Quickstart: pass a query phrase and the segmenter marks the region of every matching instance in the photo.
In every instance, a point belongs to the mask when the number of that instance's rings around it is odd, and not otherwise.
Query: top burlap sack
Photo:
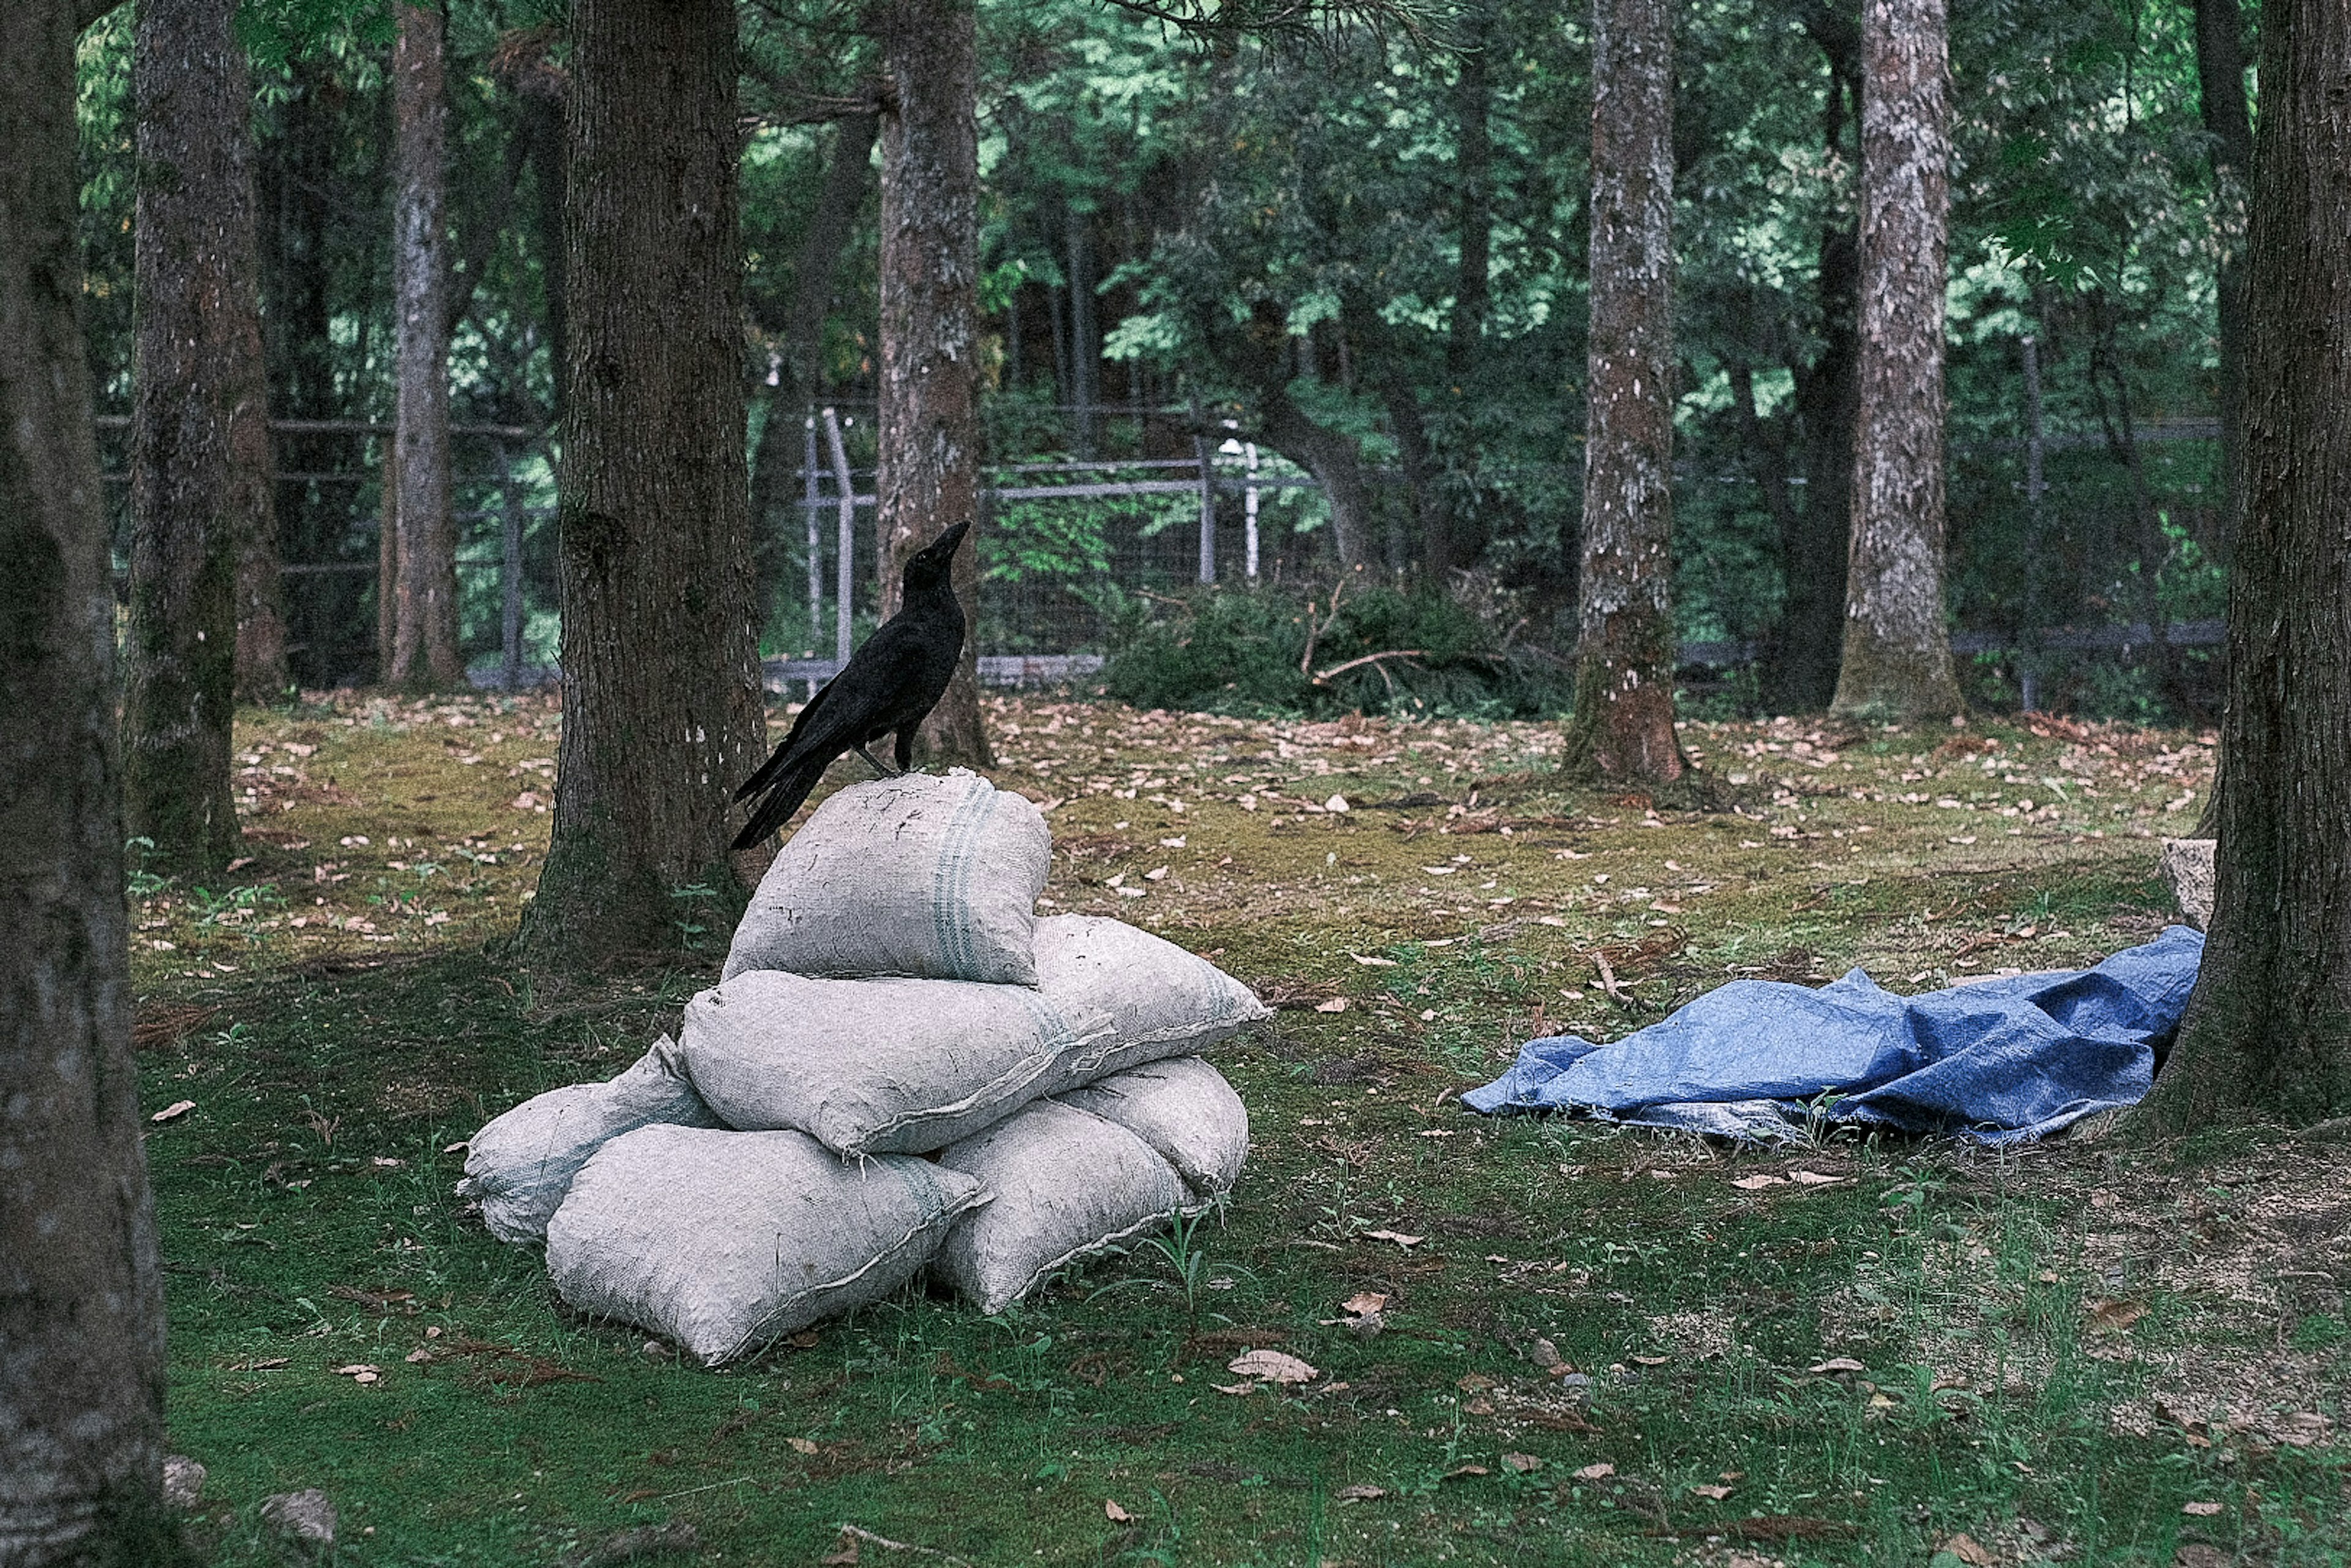
[[[779,970],[814,977],[904,977],[1029,986],[1037,984],[1034,905],[1050,871],[1050,840],[1043,817],[1031,802],[959,768],[942,778],[916,774],[853,785],[831,796],[783,845],[738,925],[721,978],[756,970]]]

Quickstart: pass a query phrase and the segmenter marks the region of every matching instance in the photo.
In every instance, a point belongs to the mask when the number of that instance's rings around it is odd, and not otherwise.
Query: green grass
[[[494,1243],[452,1193],[463,1155],[443,1150],[528,1092],[617,1071],[715,974],[716,959],[597,977],[520,973],[502,949],[547,820],[514,799],[552,742],[544,709],[352,705],[250,718],[242,738],[314,746],[230,892],[148,884],[137,901],[143,1016],[191,1027],[144,1056],[146,1103],[196,1103],[150,1134],[171,1306],[171,1440],[211,1470],[194,1533],[224,1565],[278,1562],[257,1521],[265,1495],[317,1485],[341,1508],[341,1563],[550,1564],[636,1525],[690,1521],[709,1562],[800,1563],[840,1555],[842,1524],[977,1563],[1926,1563],[1962,1531],[2004,1562],[2341,1563],[2351,1560],[2351,1468],[2341,1442],[2351,1196],[2318,1147],[2262,1135],[2145,1155],[2100,1142],[1994,1155],[1938,1145],[1834,1139],[1771,1155],[1574,1123],[1471,1119],[1449,1101],[1540,1029],[1615,1034],[1739,972],[1823,979],[1859,961],[1888,982],[2080,960],[2151,934],[2162,918],[2144,827],[2184,830],[2175,737],[2106,729],[2083,740],[2002,734],[2036,778],[2071,757],[2099,793],[2044,818],[1987,815],[1978,756],[1907,735],[1847,738],[1830,793],[1808,767],[1780,804],[1761,763],[1736,815],[1696,816],[1552,792],[1541,727],[1256,726],[1071,704],[998,705],[1004,782],[1057,798],[1054,906],[1120,914],[1196,947],[1290,1004],[1220,1060],[1252,1113],[1252,1163],[1222,1216],[1066,1279],[997,1320],[912,1293],[716,1375],[648,1351],[643,1332],[582,1321],[554,1298],[536,1254]],[[1322,1375],[1302,1390],[1233,1395],[1225,1363],[1251,1346],[1301,1355]],[[1806,731],[1694,726],[1717,767]],[[1376,1335],[1351,1329],[1339,1303],[1362,1291],[1388,1297]],[[1650,937],[1606,993],[1591,954]],[[1366,808],[1417,789],[1468,802],[1475,807]],[[865,1541],[861,1563],[937,1561]],[[1298,810],[1343,790],[1347,815]]]

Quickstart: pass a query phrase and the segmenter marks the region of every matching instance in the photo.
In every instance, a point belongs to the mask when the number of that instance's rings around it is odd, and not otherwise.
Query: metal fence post
[[[1204,434],[1196,434],[1194,440],[1199,469],[1199,536],[1197,563],[1197,580],[1203,584],[1213,584],[1217,579],[1216,522],[1212,445]]]
[[[826,434],[839,490],[836,604],[836,660],[845,665],[851,653],[853,599],[854,496],[852,477],[835,408],[828,405],[823,411]]]
[[[1245,575],[1253,581],[1259,575],[1259,521],[1260,492],[1253,483],[1245,489]],[[1259,451],[1255,443],[1247,443],[1244,449],[1249,476],[1253,480],[1259,469]]]
[[[2026,476],[2027,524],[2019,675],[2021,707],[2027,713],[2039,710],[2039,637],[2036,589],[2038,559],[2041,544],[2044,437],[2042,391],[2035,335],[2027,332],[2021,340],[2027,415]]]

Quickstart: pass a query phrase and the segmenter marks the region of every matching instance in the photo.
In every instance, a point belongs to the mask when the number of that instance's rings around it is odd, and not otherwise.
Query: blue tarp
[[[1505,1076],[1461,1097],[1473,1111],[1574,1110],[1625,1123],[1762,1140],[1785,1135],[1813,1113],[1829,1122],[1956,1135],[1992,1145],[2048,1135],[2091,1113],[2137,1103],[2152,1083],[2158,1050],[2168,1045],[2194,983],[2204,939],[2196,930],[2175,925],[2153,942],[2113,955],[2092,969],[2002,977],[1906,998],[1885,991],[1858,968],[1822,988],[1753,979],[1730,982],[1612,1045],[1564,1035],[1529,1041]]]

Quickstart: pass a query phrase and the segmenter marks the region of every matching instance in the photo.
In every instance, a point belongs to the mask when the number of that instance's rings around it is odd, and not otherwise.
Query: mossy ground
[[[266,1494],[317,1485],[341,1508],[343,1563],[552,1564],[644,1524],[690,1522],[708,1563],[934,1562],[841,1528],[976,1563],[2340,1563],[2351,1559],[2351,1457],[2343,1446],[2351,1187],[2325,1147],[2254,1133],[2149,1153],[2084,1139],[1997,1156],[1933,1143],[1831,1140],[1772,1155],[1570,1122],[1478,1121],[1451,1102],[1536,1032],[1615,1035],[1737,974],[1821,981],[1858,962],[1896,988],[2090,960],[2164,924],[2153,832],[2187,831],[2210,773],[2210,737],[2115,728],[1876,730],[1695,724],[1687,732],[1729,809],[1688,814],[1557,787],[1555,727],[1230,721],[1046,698],[992,703],[1001,783],[1055,804],[1054,908],[1118,914],[1212,956],[1281,1005],[1272,1024],[1221,1058],[1253,1115],[1253,1161],[1226,1214],[1192,1233],[1192,1291],[1159,1249],[1099,1263],[998,1319],[909,1295],[716,1375],[649,1352],[643,1333],[581,1321],[553,1298],[536,1254],[495,1244],[451,1192],[472,1129],[528,1093],[616,1071],[713,978],[725,934],[689,896],[678,916],[698,956],[668,968],[564,975],[518,968],[507,944],[545,843],[558,715],[542,698],[421,702],[350,695],[239,717],[248,862],[215,888],[141,880],[133,910],[147,1109],[194,1103],[149,1134],[171,1296],[171,1437],[211,1469],[194,1531],[225,1565],[273,1560],[256,1514]],[[1242,1394],[1225,1363],[1249,1346],[1284,1350],[1319,1370],[1304,1388]],[[1377,1334],[1345,1322],[1359,1292],[1385,1297]]]

